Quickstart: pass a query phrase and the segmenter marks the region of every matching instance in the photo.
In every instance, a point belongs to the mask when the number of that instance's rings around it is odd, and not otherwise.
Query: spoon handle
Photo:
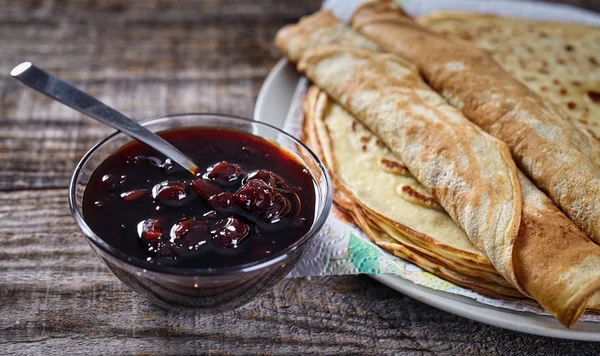
[[[136,122],[128,118],[119,112],[73,86],[69,83],[62,80],[28,62],[24,62],[13,69],[10,74],[28,86],[88,116],[112,127],[140,141],[162,153],[193,174],[197,171],[198,167],[179,150],[162,138]]]

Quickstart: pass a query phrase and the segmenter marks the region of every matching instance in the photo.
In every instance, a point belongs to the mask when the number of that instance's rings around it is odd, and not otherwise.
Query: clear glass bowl
[[[86,223],[82,213],[82,204],[83,194],[92,173],[107,157],[132,139],[119,132],[111,135],[97,144],[86,153],[76,168],[72,178],[69,190],[69,199],[71,211],[76,222],[97,255],[120,280],[135,291],[143,295],[156,304],[166,308],[179,307],[191,307],[213,312],[232,309],[245,304],[283,278],[294,266],[322,227],[329,213],[332,201],[330,180],[325,168],[316,155],[297,139],[272,126],[263,123],[221,114],[179,114],[143,121],[143,125],[154,132],[183,127],[217,127],[234,129],[248,132],[272,141],[291,153],[306,166],[315,180],[316,194],[316,215],[310,230],[295,243],[280,252],[248,264],[224,268],[194,269],[159,265],[130,256],[114,248],[94,233]]]

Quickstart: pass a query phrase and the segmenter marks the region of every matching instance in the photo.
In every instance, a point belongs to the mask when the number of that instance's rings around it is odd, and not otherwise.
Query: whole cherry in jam
[[[260,216],[261,221],[266,223],[273,224],[278,222],[285,217],[291,212],[292,208],[291,202],[285,197],[282,193],[276,192],[270,201],[269,205],[263,212]]]
[[[203,177],[219,185],[224,186],[232,186],[237,185],[241,178],[242,170],[239,165],[231,163],[225,161],[221,161],[210,167]]]
[[[164,181],[155,185],[152,189],[152,197],[157,200],[161,203],[170,206],[182,206],[186,204],[189,200],[194,198],[190,197],[191,189],[185,182],[181,181]]]
[[[187,219],[183,219],[171,228],[169,243],[170,242],[176,246],[176,247],[191,250],[199,250],[210,238],[210,226],[209,222],[205,220]]]
[[[248,173],[244,179],[243,184],[245,184],[252,180],[260,180],[264,182],[266,184],[272,187],[276,187],[277,181],[276,177],[273,173],[263,169],[259,169],[261,170],[255,170]]]
[[[216,210],[225,212],[228,211],[235,211],[234,201],[233,203],[234,195],[232,192],[224,191],[217,194],[210,196],[207,201],[208,205],[209,205]]]
[[[167,131],[159,134],[194,160],[200,169],[195,177],[167,158],[149,147],[137,142],[129,143],[104,160],[92,175],[84,193],[83,210],[85,220],[95,233],[109,244],[131,256],[156,263],[191,268],[214,268],[246,264],[274,254],[293,244],[308,232],[314,219],[315,189],[313,178],[297,159],[271,142],[245,132],[207,128],[188,128]]]
[[[261,180],[250,180],[239,189],[234,195],[234,200],[237,206],[238,206],[243,210],[250,213],[255,213],[264,211],[271,205],[277,193],[274,188],[268,185]]]
[[[219,245],[226,248],[236,248],[241,242],[250,232],[250,226],[237,217],[231,216],[230,217],[220,220],[215,223],[211,232],[212,237],[217,243]]]

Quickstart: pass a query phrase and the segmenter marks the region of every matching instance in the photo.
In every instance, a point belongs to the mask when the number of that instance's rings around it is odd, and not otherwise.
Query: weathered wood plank
[[[304,353],[345,354],[369,352],[375,354],[510,354],[516,351],[526,351],[533,355],[565,354],[572,352],[582,355],[595,353],[598,345],[541,338],[490,327],[445,313],[404,296],[364,276],[334,277],[286,280],[251,304],[236,311],[210,316],[193,311],[165,311],[155,307],[131,292],[114,277],[94,255],[72,220],[68,209],[65,189],[0,192],[0,286],[0,353],[60,353],[64,350],[93,353],[157,352],[175,354],[214,350],[237,354],[260,353]]]
[[[0,3],[0,73],[7,73],[15,64],[29,60],[75,84],[132,117],[140,119],[181,112],[219,112],[251,117],[254,101],[264,77],[280,56],[271,43],[274,35],[281,26],[317,9],[319,1],[286,3],[277,1],[259,2],[221,1],[12,1]],[[75,112],[28,89],[7,76],[0,76],[0,167],[0,189],[42,188],[66,186],[75,164],[87,149],[110,131]]]

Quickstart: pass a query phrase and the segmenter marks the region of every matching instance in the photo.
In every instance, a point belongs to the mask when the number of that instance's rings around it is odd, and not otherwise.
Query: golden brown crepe
[[[460,169],[461,152],[472,154],[468,147],[449,146],[440,148],[438,143],[457,139],[452,127],[458,127],[469,134],[474,126],[433,93],[420,79],[411,66],[392,56],[354,50],[336,46],[312,47],[308,52],[303,54],[299,68],[306,71],[308,76],[337,100],[360,121],[367,124],[399,156],[400,160],[430,192],[437,192],[428,186],[428,177],[422,174],[444,175],[448,169],[455,169],[452,161],[448,166],[438,158],[434,166],[420,167],[420,160],[426,160],[428,151],[438,154],[452,152],[458,161]],[[521,174],[520,178],[523,185],[523,215],[515,245],[510,254],[500,254],[499,266],[513,266],[518,283],[508,279],[518,288],[520,283],[528,293],[566,326],[572,325],[579,317],[591,296],[599,289],[600,269],[600,248],[588,240],[584,232],[575,226],[554,204]],[[484,184],[490,180],[490,173],[477,169],[472,177]],[[446,191],[442,194],[431,194],[448,210],[465,208],[453,206],[448,209],[442,200],[453,196]],[[501,246],[493,237],[488,242],[494,248]],[[454,204],[469,206],[468,201],[457,199]],[[486,164],[472,162],[470,166],[480,168]],[[422,129],[433,122],[432,131]],[[427,115],[429,107],[436,121]],[[482,219],[481,224],[488,224],[491,219]],[[489,253],[490,260],[499,256],[493,253]],[[436,135],[439,131],[448,130],[445,135]],[[413,150],[423,150],[425,154],[416,154]],[[346,197],[345,201],[350,204],[353,200]],[[337,45],[345,45],[343,41],[337,41]],[[407,136],[409,144],[403,145]],[[404,246],[411,251],[421,251]],[[279,46],[285,46],[285,42],[279,42]],[[478,150],[477,155],[485,154]],[[322,35],[329,35],[325,30]],[[402,153],[407,150],[408,155]]]
[[[521,206],[521,192],[515,165],[506,146],[471,123],[422,82],[417,73],[398,58],[390,55],[345,49],[341,47],[319,47],[304,54],[298,66],[316,84],[326,91],[379,137],[401,160],[412,174],[440,204],[467,234],[470,239],[490,260],[496,269],[519,289],[512,264],[512,247],[519,227]]]
[[[404,167],[404,163],[400,162],[385,145],[361,124],[357,122],[339,105],[331,105],[330,98],[314,86],[309,91],[305,100],[305,114],[312,113],[313,120],[306,120],[308,125],[314,125],[308,129],[316,135],[307,135],[309,145],[311,138],[318,138],[320,142],[317,154],[324,158],[324,163],[334,171],[333,178],[339,177],[345,184],[340,184],[354,196],[358,197],[364,209],[395,226],[406,234],[411,234],[415,243],[430,248],[434,245],[447,252],[464,260],[479,264],[481,269],[495,272],[487,257],[472,244],[463,230],[459,228],[448,215],[408,171],[391,171],[389,167]],[[401,185],[416,195],[408,195],[398,189]],[[347,163],[339,166],[335,163],[343,161]],[[378,184],[372,185],[375,180]]]
[[[590,296],[600,297],[600,248],[589,240],[580,228],[576,226],[542,193],[520,172],[523,195],[523,210],[521,226],[514,250],[514,256],[517,278],[540,304],[554,315],[566,326],[572,326],[586,307],[598,309],[598,302],[585,303]],[[345,166],[361,165],[373,170],[373,166],[364,165],[366,161],[375,158],[371,152],[376,148],[372,146],[365,150],[353,148],[344,139],[353,141],[356,146],[367,140],[352,140],[351,130],[343,131],[342,126],[354,127],[361,137],[367,137],[368,133],[359,131],[360,123],[348,123],[353,120],[351,115],[320,92],[322,104],[305,106],[307,124],[321,120],[326,126],[322,135],[315,129],[309,129],[305,136],[310,141],[318,141],[310,145],[324,160],[333,179],[336,192],[344,191],[345,207],[350,210],[356,210],[353,201],[358,200],[362,214],[353,213],[355,223],[361,227],[373,241],[398,256],[404,258],[449,281],[490,295],[516,297],[519,291],[509,288],[489,275],[467,271],[459,264],[451,263],[443,259],[436,259],[436,255],[413,249],[410,243],[387,225],[379,224],[361,201],[366,199],[366,193],[355,188],[350,193],[347,188],[362,180],[352,175],[344,175]],[[314,86],[307,96],[306,101],[315,101],[314,97],[320,93]],[[394,156],[389,154],[389,149],[382,147],[379,151],[386,151],[386,157],[393,160]],[[420,215],[424,211],[415,206],[410,206],[405,209],[416,209]],[[375,220],[366,229],[364,220]],[[443,270],[432,269],[433,265],[444,266]],[[354,159],[350,160],[344,151],[348,151]],[[433,225],[433,237],[439,236]],[[331,145],[330,151],[322,147]],[[413,212],[408,210],[407,215],[411,216]],[[324,136],[329,138],[318,140]],[[381,209],[390,209],[385,206]]]
[[[351,48],[378,51],[378,46],[369,40],[362,36],[357,36],[355,32],[339,20],[328,11],[318,11],[315,14],[301,18],[298,24],[291,24],[284,27],[278,31],[275,40],[275,44],[284,54],[288,58],[293,62],[298,62],[300,58],[308,49],[328,45],[342,44]]]
[[[418,22],[445,37],[469,42],[478,47],[487,51],[501,67],[529,88],[557,107],[568,120],[600,140],[600,28],[577,24],[531,20],[470,13],[435,13],[419,19]]]
[[[595,242],[600,243],[600,154],[600,145],[589,135],[561,116],[556,109],[501,68],[485,51],[465,43],[454,42],[435,34],[406,16],[396,4],[388,0],[366,2],[356,10],[351,21],[352,26],[383,49],[414,62],[432,87],[438,91],[453,105],[462,110],[465,116],[485,130],[508,144],[516,161],[524,172],[577,224],[584,229]]]
[[[538,189],[524,175],[520,173],[523,196],[523,212],[519,234],[514,247],[514,263],[517,278],[530,295],[567,327],[572,326],[584,312],[590,298],[600,290],[600,247],[589,240],[584,232],[578,227],[563,213]]]
[[[388,170],[378,163],[383,158],[401,164],[381,142],[341,107],[330,100],[324,92],[312,86],[304,101],[305,120],[303,140],[322,158],[332,178],[334,189],[334,200],[337,206],[376,243],[397,256],[412,262],[432,273],[454,283],[497,297],[525,297],[494,270],[486,269],[492,264],[472,244],[464,233],[446,213],[436,208],[409,201],[395,192],[395,183],[404,182],[418,189],[423,189],[409,173]],[[377,185],[369,184],[368,180],[377,181]]]
[[[374,135],[337,104],[333,104],[327,95],[315,87],[311,87],[305,99],[304,104],[306,133],[305,140],[323,160],[329,171],[335,186],[335,202],[349,212],[358,207],[368,215],[370,221],[405,246],[417,252],[442,261],[456,270],[472,276],[487,278],[503,285],[510,286],[508,282],[501,277],[489,261],[471,242],[466,235],[441,208],[409,172],[390,170],[388,165],[404,166]],[[397,188],[402,187],[408,188],[417,195],[407,196]],[[382,160],[389,163],[385,166],[381,164]]]

